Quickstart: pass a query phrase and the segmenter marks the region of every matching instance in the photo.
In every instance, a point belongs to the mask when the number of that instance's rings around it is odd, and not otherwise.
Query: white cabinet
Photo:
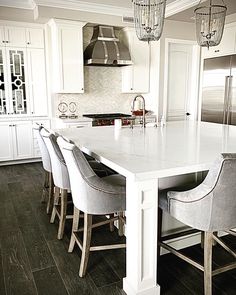
[[[26,31],[26,46],[29,48],[44,48],[44,30],[41,28],[27,28]]]
[[[224,31],[221,42],[218,46],[210,47],[209,50],[207,48],[203,48],[202,51],[203,58],[207,58],[221,56],[225,55],[234,54],[236,53],[236,23],[231,23],[233,24],[226,25],[224,29]]]
[[[83,57],[83,40],[82,29],[85,24],[86,23],[74,21],[66,21],[54,19],[49,22],[51,30],[51,35],[52,49],[51,53],[52,59],[53,91],[57,93],[84,93],[84,80]]]
[[[48,108],[47,100],[46,77],[45,64],[44,49],[8,47],[0,47],[0,82],[1,86],[0,91],[0,116],[9,115],[36,115],[43,116],[47,115],[47,106]]]
[[[130,66],[126,66],[122,68],[122,93],[149,93],[150,75],[150,48],[148,43],[138,40],[135,30],[131,28],[126,28],[121,31],[120,36],[122,40],[126,45],[129,49],[131,55],[131,59],[134,64]]]
[[[14,159],[13,158],[13,149],[12,132],[12,128],[10,123],[0,123],[0,132],[2,140],[1,139],[0,152],[0,162],[2,161],[6,161]]]
[[[32,130],[32,125],[31,121],[19,121],[17,122],[8,122],[0,123],[0,129],[1,135],[4,139],[1,144],[0,151],[0,161],[4,161],[17,160],[23,159],[32,158],[33,154]]]
[[[12,136],[13,134],[13,140],[14,154],[13,159],[15,160],[32,158],[33,154],[32,132],[32,123],[28,121],[19,121],[21,122],[13,123],[12,125],[13,131]]]
[[[30,28],[27,28],[19,26],[0,26],[0,46],[20,47],[39,48],[44,48],[44,32],[43,28],[34,27]]]
[[[47,90],[46,85],[46,79],[45,60],[44,49],[37,49],[33,48],[27,51],[29,70],[28,69],[29,78],[28,85],[29,83],[29,92],[31,107],[31,114],[38,116],[46,116],[48,112]]]

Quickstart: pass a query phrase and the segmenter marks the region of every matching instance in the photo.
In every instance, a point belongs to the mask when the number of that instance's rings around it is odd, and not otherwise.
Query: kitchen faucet
[[[140,122],[144,128],[146,127],[146,123],[145,112],[145,100],[143,96],[142,95],[138,95],[133,99],[132,108],[132,116],[134,111],[134,107],[135,101],[138,99],[136,98],[141,98],[142,100],[142,112],[143,110],[142,116],[142,120]]]

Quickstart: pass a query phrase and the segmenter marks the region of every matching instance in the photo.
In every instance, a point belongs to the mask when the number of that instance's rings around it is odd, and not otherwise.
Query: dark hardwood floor
[[[84,279],[79,278],[78,271],[80,260],[80,253],[78,249],[71,254],[67,253],[69,241],[71,223],[67,223],[65,237],[60,241],[56,239],[57,224],[49,224],[49,217],[46,213],[45,204],[40,203],[42,188],[43,171],[40,163],[28,164],[0,167],[0,295],[28,295],[32,294],[47,295],[75,295],[91,294],[98,295],[112,295],[125,294],[122,290],[122,279],[125,275],[125,250],[104,251],[92,253],[89,260],[88,273]],[[171,255],[166,255],[161,257],[159,281],[161,288],[161,294],[180,295],[203,294],[203,273]],[[214,289],[213,294],[236,295],[236,269],[217,276],[213,279]],[[116,233],[110,234],[108,227],[95,230],[93,236],[96,243],[106,242],[108,238],[115,242],[118,238]],[[223,251],[220,247],[216,246],[214,250],[214,265],[221,265],[226,262],[232,261],[232,257]],[[197,260],[203,260],[203,253],[198,245],[184,250]],[[236,238],[226,237],[231,246],[236,250]]]

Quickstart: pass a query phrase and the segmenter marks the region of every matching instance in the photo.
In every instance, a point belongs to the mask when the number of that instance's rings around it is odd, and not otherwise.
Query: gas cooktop
[[[86,117],[94,119],[112,119],[127,118],[132,116],[130,114],[116,113],[107,113],[105,114],[84,114],[83,117]]]

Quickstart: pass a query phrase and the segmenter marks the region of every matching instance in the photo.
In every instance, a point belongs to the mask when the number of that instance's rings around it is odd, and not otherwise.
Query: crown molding
[[[165,16],[166,18],[178,13],[194,6],[198,4],[199,2],[199,0],[177,0],[171,3],[166,6],[166,11]]]
[[[12,1],[6,0],[0,0],[0,6],[35,10],[37,16],[37,7],[40,6],[54,7],[58,8],[76,10],[87,12],[103,14],[121,16],[133,16],[133,9],[126,8],[118,6],[114,6],[102,4],[98,4],[90,3],[85,1],[77,0],[10,0]],[[166,6],[166,12],[165,17],[168,17],[182,11],[194,6],[198,4],[200,0],[176,0]]]
[[[59,8],[77,10],[87,12],[103,14],[121,16],[125,15],[124,14],[124,13],[129,16],[133,15],[133,10],[128,8],[118,7],[120,6],[114,6],[102,4],[89,3],[84,1],[76,0],[35,0],[37,5],[42,6],[54,7]]]
[[[29,10],[35,9],[36,5],[35,1],[33,0],[10,0],[12,1],[6,0],[0,0],[0,6],[7,7],[23,9],[31,9]]]

